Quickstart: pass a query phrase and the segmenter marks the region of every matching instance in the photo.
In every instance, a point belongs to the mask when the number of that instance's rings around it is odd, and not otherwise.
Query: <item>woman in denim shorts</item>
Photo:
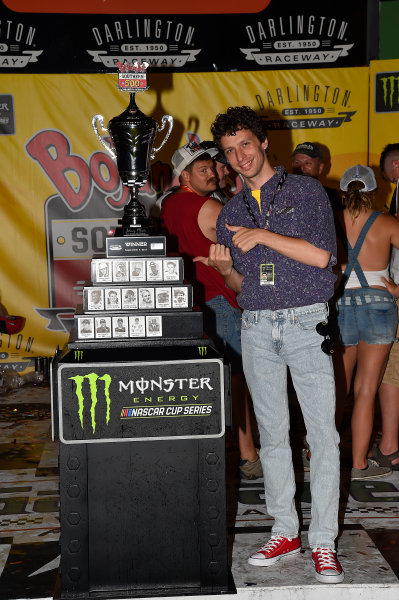
[[[395,300],[385,286],[389,279],[388,269],[391,246],[399,247],[399,222],[392,216],[372,210],[376,187],[374,173],[369,167],[357,165],[345,171],[340,181],[344,209],[337,214],[336,222],[338,249],[338,267],[340,274],[335,300],[340,346],[335,355],[337,383],[337,398],[346,398],[350,392],[352,377],[356,367],[354,382],[354,403],[351,422],[352,430],[352,450],[353,466],[351,474],[351,480],[371,479],[391,475],[391,468],[381,466],[368,456],[373,426],[375,397],[383,375],[390,350],[396,335],[398,316]]]

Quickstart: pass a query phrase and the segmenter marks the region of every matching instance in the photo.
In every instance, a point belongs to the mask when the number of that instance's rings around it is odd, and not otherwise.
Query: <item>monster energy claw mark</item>
[[[97,381],[99,380],[104,381],[104,393],[106,401],[107,410],[106,415],[106,424],[108,425],[110,417],[110,412],[111,400],[109,394],[110,385],[112,380],[111,376],[107,373],[100,377],[95,373],[90,373],[83,376],[78,375],[68,378],[76,382],[76,394],[78,401],[78,414],[82,429],[84,428],[83,421],[84,400],[83,385],[84,380],[87,379],[89,383],[91,402],[90,412],[91,416],[92,429],[94,435],[96,426],[95,415],[96,406],[98,401],[97,394]]]
[[[397,89],[396,94],[396,103],[399,103],[399,77],[392,75],[388,77],[381,77],[381,81],[383,86],[384,104],[392,109],[393,105],[395,102],[394,94],[395,84]]]

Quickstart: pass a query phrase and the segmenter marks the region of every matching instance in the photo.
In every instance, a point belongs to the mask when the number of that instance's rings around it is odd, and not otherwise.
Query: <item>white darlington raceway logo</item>
[[[250,44],[256,44],[256,46],[240,49],[247,61],[254,61],[261,66],[296,66],[306,64],[327,64],[336,62],[340,57],[348,56],[350,50],[354,44],[347,42],[346,33],[349,22],[320,15],[286,15],[280,17],[267,19],[245,27],[246,32]]]
[[[36,46],[34,39],[36,32],[36,28],[7,19],[6,23],[1,23],[0,34],[0,68],[24,68],[30,62],[37,62],[37,57],[41,55],[44,50],[33,50]]]
[[[167,67],[180,68],[185,66],[187,62],[194,62],[201,49],[193,49],[194,27],[167,19],[136,18],[115,21],[90,28],[97,48],[93,49],[87,49],[88,54],[92,56],[93,62],[101,62],[106,68],[115,68],[118,62],[132,61],[147,62],[149,66],[163,68]]]

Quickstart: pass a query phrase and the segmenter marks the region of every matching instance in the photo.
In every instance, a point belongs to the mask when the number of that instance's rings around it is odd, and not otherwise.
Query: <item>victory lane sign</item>
[[[132,441],[197,438],[215,438],[223,436],[225,432],[224,399],[224,381],[223,362],[219,359],[202,360],[147,362],[69,365],[60,364],[58,370],[58,384],[60,440],[65,443],[81,443],[123,441]]]

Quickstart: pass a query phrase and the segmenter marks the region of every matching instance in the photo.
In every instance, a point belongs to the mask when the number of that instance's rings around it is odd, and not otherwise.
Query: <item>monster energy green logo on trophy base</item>
[[[206,359],[206,346],[198,346],[199,352],[203,354],[202,358],[188,360],[139,362],[89,363],[58,364],[58,391],[60,440],[65,443],[92,443],[117,441],[140,441],[172,438],[185,439],[191,437],[219,437],[224,434],[225,426],[224,403],[224,367],[222,359]]]
[[[91,373],[83,376],[78,375],[68,378],[76,382],[76,394],[79,405],[78,413],[82,429],[84,428],[83,421],[84,402],[83,385],[84,380],[87,379],[89,383],[90,389],[91,407],[90,409],[91,421],[93,433],[95,433],[96,425],[95,417],[96,411],[96,406],[98,401],[97,394],[97,381],[99,380],[104,381],[104,393],[107,407],[106,416],[106,422],[108,426],[110,417],[111,401],[109,394],[109,390],[112,379],[109,374],[104,374],[101,378],[95,373]]]

